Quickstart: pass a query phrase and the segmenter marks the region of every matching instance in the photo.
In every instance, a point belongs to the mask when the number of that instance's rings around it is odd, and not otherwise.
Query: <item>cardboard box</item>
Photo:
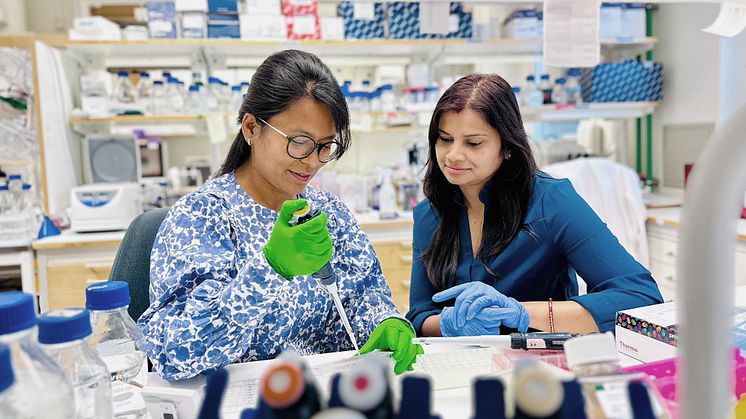
[[[510,14],[506,19],[503,32],[506,38],[517,39],[536,39],[541,38],[543,25],[543,22],[540,18],[540,12],[533,9],[517,10]]]
[[[676,306],[675,301],[661,304],[621,311],[617,313],[615,330],[617,346],[619,352],[645,363],[668,359],[676,356],[676,349],[678,345],[678,328]],[[734,310],[733,342],[735,347],[739,348],[742,352],[746,349],[746,307],[742,305],[737,305]]]
[[[288,16],[305,15],[303,16],[312,15],[318,15],[318,0],[282,0],[282,4],[281,6],[283,15]]]
[[[287,28],[284,16],[264,16],[240,15],[241,40],[287,40]]]
[[[676,322],[676,310],[674,302],[660,304],[617,312],[615,329],[617,345],[619,352],[646,363],[670,358],[676,356],[676,347],[678,340],[678,326]]]
[[[208,38],[240,38],[240,29],[239,16],[237,15],[221,14],[208,14],[207,24]]]
[[[205,38],[207,35],[207,15],[201,12],[185,12],[180,14],[180,21],[181,23],[180,28],[181,38]]]
[[[148,1],[147,6],[149,36],[152,38],[176,38],[177,32],[175,3],[172,1]]]
[[[640,3],[625,3],[621,5],[621,30],[620,37],[626,40],[631,40],[637,38],[642,38],[646,36],[646,12],[645,5]]]
[[[616,39],[622,35],[622,8],[620,3],[602,3],[600,11],[599,36],[602,39]]]
[[[215,14],[238,14],[238,0],[208,0],[208,12]]]
[[[381,39],[385,38],[385,16],[383,3],[365,3],[341,2],[338,7],[337,14],[344,19],[344,37],[350,39]]]
[[[317,40],[321,38],[321,29],[318,15],[314,14],[306,15],[299,14],[295,15],[287,16],[285,18],[287,26],[287,38],[291,40]]]
[[[420,11],[419,3],[413,2],[392,2],[388,4],[388,37],[391,39],[428,39],[461,38],[469,39],[473,37],[473,23],[472,14],[465,11],[462,4],[455,2],[450,4],[449,26],[449,30],[448,34],[432,34],[420,32]]]
[[[208,12],[208,4],[207,0],[175,0],[175,8],[177,12]]]

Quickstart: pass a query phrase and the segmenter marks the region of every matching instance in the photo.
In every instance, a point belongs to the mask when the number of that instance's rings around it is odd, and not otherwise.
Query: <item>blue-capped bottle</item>
[[[75,408],[72,388],[59,366],[43,351],[37,340],[37,321],[34,297],[30,294],[17,291],[0,293],[0,344],[7,345],[10,351],[12,372],[14,376],[14,385],[7,389],[7,404],[24,418],[55,418],[66,419],[75,417]]]
[[[13,392],[13,387],[15,383],[15,378],[11,363],[11,357],[9,348],[5,345],[0,345],[0,417],[5,418],[12,418],[19,417],[20,413],[16,411],[10,402],[10,398]]]
[[[128,283],[120,281],[107,281],[87,286],[86,291],[86,308],[90,311],[92,331],[92,336],[89,343],[106,365],[111,375],[115,417],[125,416],[134,417],[145,415],[147,409],[143,400],[134,386],[147,384],[147,359],[144,353],[137,348],[144,342],[143,334],[129,315],[127,310],[130,303]]]
[[[78,419],[111,418],[113,414],[112,393],[110,375],[105,364],[91,348],[86,341],[92,334],[89,311],[81,308],[67,308],[46,313],[39,318],[39,342],[44,350],[62,369],[67,378],[73,386]]]

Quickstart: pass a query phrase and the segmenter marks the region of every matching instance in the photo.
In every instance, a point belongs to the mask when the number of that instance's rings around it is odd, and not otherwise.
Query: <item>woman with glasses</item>
[[[138,321],[145,337],[144,348],[156,369],[166,380],[185,379],[230,363],[269,359],[290,348],[302,355],[354,349],[329,295],[322,290],[311,275],[329,263],[335,273],[339,295],[357,341],[367,342],[360,351],[393,350],[397,374],[411,368],[422,348],[412,344],[413,328],[397,311],[371,244],[348,208],[337,197],[307,185],[325,164],[342,156],[350,144],[348,107],[338,85],[330,71],[315,55],[291,49],[273,54],[258,67],[239,111],[240,130],[219,172],[194,192],[181,199],[170,210],[159,231],[151,255],[150,306]],[[294,213],[308,206],[322,214],[304,223],[290,226]]]
[[[498,75],[472,74],[459,80],[445,92],[436,105],[429,129],[429,156],[424,182],[425,200],[414,209],[413,265],[410,293],[410,310],[407,314],[420,336],[486,335],[531,329],[581,333],[613,330],[617,311],[662,302],[662,297],[650,273],[627,252],[606,226],[566,179],[555,179],[537,170],[511,86]],[[579,296],[576,271],[588,285],[588,294]]]

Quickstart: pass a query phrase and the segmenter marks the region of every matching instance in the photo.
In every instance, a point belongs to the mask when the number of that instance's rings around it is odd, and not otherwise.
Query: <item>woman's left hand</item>
[[[415,336],[413,329],[406,321],[398,318],[388,318],[376,327],[372,333],[369,339],[359,351],[360,354],[365,354],[371,352],[376,349],[387,351],[393,351],[393,357],[396,362],[394,371],[397,375],[407,371],[413,371],[412,365],[416,362],[416,356],[424,353],[420,344],[412,344],[412,340]]]
[[[490,307],[490,319],[505,326],[514,328],[521,332],[526,332],[530,323],[530,317],[524,305],[513,298],[504,295],[491,286],[479,281],[475,281],[458,285],[433,295],[432,300],[436,302],[443,302],[455,298],[456,300],[454,307],[456,320],[459,327],[463,327],[466,323],[474,318],[484,309]]]

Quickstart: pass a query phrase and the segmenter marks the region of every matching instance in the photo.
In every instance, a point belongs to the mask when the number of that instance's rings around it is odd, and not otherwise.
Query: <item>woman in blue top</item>
[[[429,129],[429,156],[424,183],[426,198],[414,210],[413,264],[408,317],[419,336],[440,336],[497,334],[513,329],[525,332],[528,328],[582,333],[612,330],[617,310],[663,302],[652,275],[628,253],[589,206],[575,191],[569,181],[555,179],[537,170],[522,122],[518,105],[510,85],[498,75],[473,74],[459,80],[445,92],[436,105]],[[588,294],[579,296],[575,272],[588,284]]]
[[[306,185],[324,164],[342,156],[350,142],[348,109],[340,88],[328,68],[315,55],[290,49],[270,56],[258,67],[238,114],[241,128],[218,175],[172,206],[159,231],[151,255],[150,306],[138,321],[145,337],[144,349],[158,371],[166,380],[183,379],[235,362],[273,358],[285,349],[293,349],[302,355],[352,349],[352,344],[342,325],[329,295],[320,289],[311,275],[330,262],[335,272],[339,293],[357,341],[366,342],[360,353],[376,349],[393,350],[397,374],[411,368],[421,348],[410,343],[415,331],[398,313],[370,242],[347,207],[335,196]],[[288,225],[293,213],[307,204],[325,213],[294,228]]]

